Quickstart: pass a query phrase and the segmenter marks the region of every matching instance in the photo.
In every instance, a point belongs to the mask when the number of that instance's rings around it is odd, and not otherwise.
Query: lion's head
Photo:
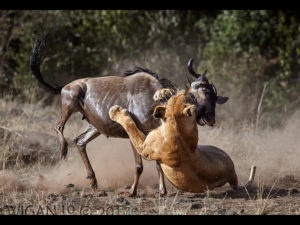
[[[176,120],[178,122],[185,122],[185,123],[189,121],[195,123],[196,123],[196,115],[195,111],[196,109],[196,105],[188,103],[187,98],[185,94],[185,90],[180,90],[176,95],[171,97],[168,101],[167,105],[165,106],[160,105],[156,106],[153,115],[155,118],[159,118],[165,121],[172,118]]]

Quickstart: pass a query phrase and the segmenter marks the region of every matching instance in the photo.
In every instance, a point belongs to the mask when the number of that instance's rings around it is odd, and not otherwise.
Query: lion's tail
[[[238,187],[238,190],[242,190],[250,186],[253,182],[256,170],[256,166],[254,165],[251,166],[251,167],[249,179],[248,179],[247,183],[242,185]]]

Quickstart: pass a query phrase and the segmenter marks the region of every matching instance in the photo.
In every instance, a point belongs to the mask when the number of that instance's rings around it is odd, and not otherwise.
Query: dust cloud
[[[284,126],[279,129],[264,128],[256,129],[254,127],[244,126],[239,129],[230,129],[233,127],[225,127],[211,128],[207,129],[203,128],[199,128],[199,143],[204,144],[217,146],[227,152],[233,160],[240,183],[245,183],[249,176],[250,168],[252,164],[257,166],[255,181],[269,185],[272,185],[280,179],[286,176],[292,176],[296,179],[300,179],[300,125],[300,111],[297,111],[290,119],[286,121]]]
[[[0,173],[0,191],[2,192],[13,191],[11,190],[18,191],[22,191],[27,187],[29,187],[29,185],[27,185],[20,181],[20,179],[14,172],[7,170],[1,170]]]
[[[100,136],[87,145],[87,152],[92,166],[95,172],[99,188],[110,188],[115,189],[132,185],[135,174],[135,162],[129,139],[111,138],[107,138],[104,136]],[[59,190],[64,188],[68,184],[73,184],[80,187],[89,187],[89,181],[87,178],[87,173],[83,162],[75,146],[69,148],[69,152],[66,160],[61,161],[55,166],[49,169],[42,174],[43,178],[39,185],[43,185],[52,190]],[[154,187],[158,185],[158,177],[155,161],[143,161],[144,170],[139,182],[139,187],[143,187],[147,186]]]
[[[245,183],[249,175],[251,165],[257,165],[257,171],[254,183],[261,182],[268,185],[272,185],[276,180],[285,176],[293,176],[300,179],[300,112],[298,112],[291,117],[281,129],[255,129],[251,127],[244,127],[235,131],[226,125],[217,127],[199,127],[199,144],[212,145],[219,147],[228,153],[233,160],[240,183]],[[88,145],[88,152],[90,160],[96,174],[98,182],[100,188],[110,187],[115,188],[131,185],[135,174],[135,164],[133,154],[128,139],[107,138],[102,135]],[[70,154],[68,160],[59,162],[59,164],[43,175],[53,187],[60,188],[69,183],[81,186],[89,186],[89,182],[86,178],[86,171],[83,163],[75,147],[69,150]],[[158,183],[158,177],[155,162],[143,160],[144,170],[140,180],[140,187],[146,186],[157,187]],[[170,183],[166,181],[169,187]]]
[[[257,165],[256,175],[254,181],[254,186],[261,182],[267,185],[272,185],[276,180],[286,176],[292,176],[300,181],[300,111],[298,111],[279,129],[263,128],[257,129],[245,125],[238,129],[233,129],[232,125],[224,124],[220,124],[214,127],[198,127],[199,135],[199,144],[206,145],[213,145],[219,147],[229,154],[235,165],[240,184],[246,182],[248,178],[251,165]],[[135,163],[133,153],[128,139],[110,138],[101,135],[87,145],[87,150],[89,158],[96,175],[100,189],[110,188],[115,189],[126,186],[131,186],[133,182],[135,174]],[[79,153],[74,145],[69,140],[69,151],[66,160],[60,160],[55,166],[46,166],[39,171],[40,176],[35,177],[27,185],[19,181],[17,176],[13,173],[8,171],[0,171],[0,186],[2,190],[17,189],[21,190],[25,187],[34,187],[38,190],[60,191],[67,185],[71,183],[79,187],[89,187],[89,180],[86,179],[87,173]],[[149,188],[158,189],[158,177],[155,162],[143,160],[144,169],[139,182],[139,188]],[[78,131],[78,125],[71,124],[72,129],[67,130],[64,135],[70,139],[74,138],[74,130]],[[168,189],[173,187],[165,178]],[[59,148],[58,141],[55,147]]]

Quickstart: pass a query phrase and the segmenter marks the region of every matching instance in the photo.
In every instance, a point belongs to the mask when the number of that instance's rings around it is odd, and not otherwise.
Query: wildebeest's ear
[[[225,103],[228,99],[228,97],[218,96],[217,97],[216,103],[218,104],[222,104]]]
[[[166,107],[164,106],[159,106],[161,105],[157,106],[156,106],[154,110],[153,116],[156,118],[164,118],[165,116]]]

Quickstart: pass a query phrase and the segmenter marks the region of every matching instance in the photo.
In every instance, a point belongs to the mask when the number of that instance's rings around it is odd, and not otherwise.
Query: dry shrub
[[[289,175],[293,175],[295,178],[300,179],[299,175],[300,168],[299,164],[300,150],[300,140],[299,136],[300,124],[300,112],[296,112],[285,124],[284,126],[278,129],[264,128],[266,129],[256,129],[253,127],[246,126],[237,128],[229,126],[225,126],[216,128],[199,128],[199,143],[213,145],[217,146],[229,153],[235,164],[241,182],[245,181],[248,178],[250,165],[255,164],[257,167],[257,177],[264,181],[265,184],[272,185],[275,179]]]
[[[19,177],[14,173],[11,171],[1,170],[0,173],[0,192],[20,191],[22,191],[25,189],[26,185],[22,182],[21,182]]]

